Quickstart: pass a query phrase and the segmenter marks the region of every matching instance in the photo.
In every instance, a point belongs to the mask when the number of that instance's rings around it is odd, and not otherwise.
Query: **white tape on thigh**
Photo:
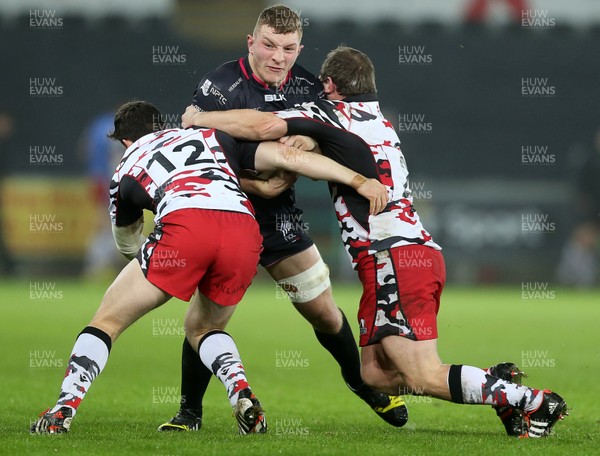
[[[330,286],[329,269],[322,259],[319,259],[317,263],[308,269],[301,273],[276,282],[288,295],[293,303],[305,303],[317,297]]]

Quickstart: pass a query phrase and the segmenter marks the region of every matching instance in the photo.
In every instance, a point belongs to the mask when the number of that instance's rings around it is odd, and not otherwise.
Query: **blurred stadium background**
[[[381,106],[397,129],[409,167],[417,207],[429,231],[444,248],[450,284],[496,283],[523,287],[598,286],[598,231],[600,212],[600,2],[593,0],[433,0],[410,1],[376,0],[355,4],[340,0],[291,0],[283,2],[300,13],[305,27],[300,65],[316,73],[327,51],[343,43],[366,52],[375,63]],[[103,187],[117,153],[103,144],[107,117],[119,103],[133,98],[150,100],[162,110],[169,125],[176,125],[201,76],[224,62],[246,54],[246,38],[262,8],[274,3],[257,0],[3,0],[0,4],[0,50],[2,93],[0,101],[0,148],[2,152],[1,253],[3,275],[27,279],[112,273],[114,249],[107,225]],[[337,280],[351,279],[325,184],[302,180],[297,184],[299,204],[305,211],[305,222]]]

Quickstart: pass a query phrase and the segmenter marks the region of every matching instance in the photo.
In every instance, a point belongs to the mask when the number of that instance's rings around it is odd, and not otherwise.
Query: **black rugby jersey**
[[[253,73],[246,56],[235,61],[227,62],[203,77],[195,90],[193,97],[193,102],[200,110],[209,111],[239,109],[254,109],[271,112],[295,107],[301,103],[315,101],[323,96],[323,88],[319,79],[298,64],[293,65],[283,83],[278,87],[270,87]],[[276,219],[284,214],[300,215],[302,211],[295,207],[295,195],[293,186],[274,198],[268,199],[252,194],[248,195],[256,211],[256,217],[260,224],[262,229],[276,223]]]

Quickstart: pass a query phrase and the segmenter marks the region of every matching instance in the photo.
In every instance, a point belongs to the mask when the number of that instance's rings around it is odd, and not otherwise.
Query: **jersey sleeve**
[[[239,143],[240,165],[241,169],[255,171],[255,158],[257,149],[260,143],[259,142],[241,141]]]
[[[143,216],[143,209],[152,210],[153,203],[151,199],[137,181],[133,177],[125,175],[119,183],[114,180],[111,184],[110,195],[111,203],[109,209],[111,221],[114,226],[121,227],[131,225]]]
[[[287,135],[301,135],[310,136],[318,142],[323,155],[359,173],[368,178],[372,178],[379,179],[377,171],[370,149],[363,140],[354,134],[336,127],[331,124],[312,118],[303,117],[285,118],[288,128]]]

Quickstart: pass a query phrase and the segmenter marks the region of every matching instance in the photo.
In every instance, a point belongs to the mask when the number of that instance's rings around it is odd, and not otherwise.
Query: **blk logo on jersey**
[[[266,102],[287,101],[285,97],[282,93],[279,93],[275,94],[265,94],[265,102]]]

